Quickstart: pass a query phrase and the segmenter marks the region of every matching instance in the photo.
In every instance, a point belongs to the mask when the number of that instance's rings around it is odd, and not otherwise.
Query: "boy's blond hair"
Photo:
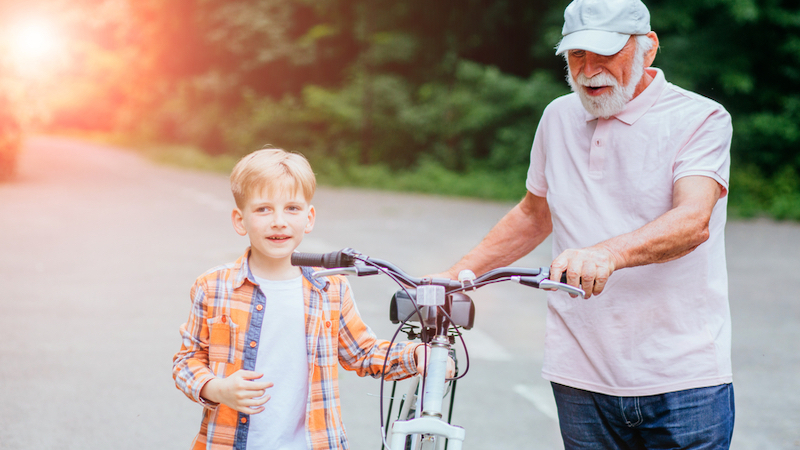
[[[288,192],[294,196],[300,188],[306,200],[310,202],[315,192],[316,184],[315,176],[307,159],[303,156],[297,153],[288,152],[282,149],[267,148],[250,153],[239,160],[233,169],[230,178],[232,191],[237,207],[241,209],[245,206],[248,198],[254,192],[266,189],[270,196],[279,192]]]

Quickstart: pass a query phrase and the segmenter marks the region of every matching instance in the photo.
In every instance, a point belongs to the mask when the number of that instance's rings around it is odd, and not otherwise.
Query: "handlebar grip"
[[[325,254],[307,253],[300,253],[298,252],[291,255],[291,265],[296,266],[324,267]]]
[[[353,266],[354,258],[351,249],[344,249],[339,251],[322,254],[314,253],[304,253],[296,252],[291,255],[291,264],[294,266],[306,266],[313,267],[336,268]]]

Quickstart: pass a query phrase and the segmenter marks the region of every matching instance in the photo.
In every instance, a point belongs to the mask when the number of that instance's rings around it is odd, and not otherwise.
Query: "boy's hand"
[[[418,345],[415,351],[415,357],[417,373],[421,375],[425,372],[426,358],[425,352],[427,351],[428,355],[427,356],[428,363],[430,360],[430,348],[426,345]],[[450,357],[448,357],[447,366],[446,378],[452,378],[455,373],[455,364],[454,360]]]
[[[215,378],[209,381],[201,390],[201,396],[210,401],[223,404],[237,411],[247,414],[256,414],[261,412],[265,409],[263,405],[269,400],[270,396],[266,395],[266,389],[273,387],[273,382],[256,382],[263,374],[245,370],[239,370],[226,378]]]

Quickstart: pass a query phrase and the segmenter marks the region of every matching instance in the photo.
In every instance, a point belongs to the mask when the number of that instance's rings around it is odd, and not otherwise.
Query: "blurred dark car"
[[[7,110],[0,109],[0,181],[11,179],[14,176],[22,144],[22,130],[18,119],[16,115]]]

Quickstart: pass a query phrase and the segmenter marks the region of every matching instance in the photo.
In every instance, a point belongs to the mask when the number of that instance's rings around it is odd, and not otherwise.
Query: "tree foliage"
[[[433,163],[450,170],[469,171],[476,167],[514,171],[521,178],[540,112],[549,101],[565,92],[563,60],[552,53],[560,34],[566,0],[136,0],[30,0],[58,11],[74,42],[69,53],[72,62],[49,97],[54,109],[52,125],[117,130],[153,139],[195,144],[212,153],[243,154],[268,143],[303,152],[323,164],[380,164],[395,170]],[[673,83],[721,102],[734,120],[733,157],[738,173],[773,179],[779,184],[800,172],[800,7],[789,0],[647,0],[653,29],[659,34],[661,48],[655,63]],[[0,1],[0,13],[17,2]]]
[[[751,164],[771,177],[789,169],[800,170],[800,51],[800,9],[796,2],[773,0],[669,0],[650,1],[654,28],[662,31],[660,62],[675,83],[715,99],[726,107],[734,120],[734,138],[732,149],[736,161],[741,164]]]

